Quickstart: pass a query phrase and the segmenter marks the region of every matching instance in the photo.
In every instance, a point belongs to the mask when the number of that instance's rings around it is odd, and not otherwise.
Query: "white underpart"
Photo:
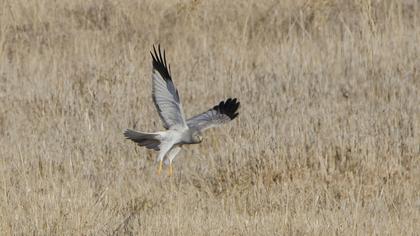
[[[170,68],[166,65],[165,51],[162,58],[160,47],[158,47],[158,53],[153,46],[154,56],[152,52],[153,59],[152,88],[152,95],[154,103],[166,129],[166,131],[154,133],[148,133],[131,131],[125,132],[126,137],[136,142],[140,145],[155,150],[160,150],[157,159],[158,162],[165,160],[169,164],[172,162],[181,149],[180,145],[185,144],[192,144],[193,137],[191,137],[193,132],[200,131],[213,127],[221,125],[228,122],[236,116],[235,112],[239,106],[235,99],[230,99],[221,102],[216,106],[209,110],[186,120],[183,111],[182,106],[178,92],[172,80],[170,73]],[[156,140],[159,140],[159,145],[157,149],[157,144]],[[224,110],[222,106],[227,106]]]
[[[165,157],[164,164],[167,165],[171,164],[173,160],[174,160],[176,156],[180,151],[182,148],[179,146],[175,146],[168,152],[167,157],[166,159]]]
[[[179,144],[182,140],[183,133],[184,133],[186,129],[180,130],[171,130],[171,129],[166,131],[160,132],[160,140],[161,138],[160,151],[157,160],[158,162],[163,161],[164,158],[166,154],[168,154],[168,158],[171,163],[174,158],[179,151],[178,148],[180,149],[180,147],[176,146],[174,148],[174,145]],[[173,151],[177,153],[172,153],[170,149],[176,149]]]

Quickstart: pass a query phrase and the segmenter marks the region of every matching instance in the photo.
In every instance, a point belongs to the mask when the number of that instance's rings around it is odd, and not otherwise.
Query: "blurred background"
[[[2,0],[0,4],[0,207],[0,234],[69,235],[156,235],[260,235],[309,234],[415,234],[420,231],[420,95],[420,0],[387,1],[361,0],[206,1],[118,0],[59,1],[47,0]],[[240,116],[228,125],[206,132],[203,144],[186,147],[174,161],[174,177],[156,176],[155,152],[141,148],[124,139],[122,132],[126,127],[148,132],[163,129],[151,98],[151,58],[149,51],[158,43],[164,49],[187,116],[203,112],[228,97],[236,97],[241,101]]]

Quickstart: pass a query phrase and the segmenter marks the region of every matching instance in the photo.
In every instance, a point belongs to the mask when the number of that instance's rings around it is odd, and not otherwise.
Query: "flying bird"
[[[153,68],[152,79],[152,98],[161,119],[166,130],[153,133],[140,132],[129,129],[124,130],[124,136],[133,141],[139,145],[159,152],[157,158],[159,165],[157,171],[157,175],[161,174],[163,163],[169,164],[168,173],[169,176],[173,175],[172,162],[181,149],[183,145],[201,143],[203,139],[202,134],[204,130],[224,124],[234,119],[238,116],[237,112],[240,105],[239,101],[235,98],[230,98],[217,104],[212,108],[202,113],[185,120],[185,118],[179,94],[172,80],[170,66],[166,61],[165,50],[162,57],[160,46],[158,44],[158,51],[153,45],[153,53],[151,52]]]

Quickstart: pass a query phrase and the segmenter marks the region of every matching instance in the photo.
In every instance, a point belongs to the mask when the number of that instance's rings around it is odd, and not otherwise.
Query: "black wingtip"
[[[218,111],[222,114],[226,114],[232,121],[234,119],[240,114],[236,112],[240,106],[240,102],[235,98],[229,98],[225,101],[222,101],[217,105],[213,107],[213,109]]]
[[[171,77],[170,69],[169,68],[166,61],[166,54],[164,49],[163,51],[163,55],[162,57],[162,52],[160,46],[160,44],[158,44],[158,46],[157,51],[155,45],[153,45],[153,53],[151,50],[150,53],[151,54],[153,61],[153,68],[158,71],[165,80],[172,80]]]

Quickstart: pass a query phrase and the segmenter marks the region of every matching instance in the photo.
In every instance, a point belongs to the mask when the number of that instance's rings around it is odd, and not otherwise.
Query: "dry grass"
[[[267,235],[336,234],[415,235],[420,231],[420,2],[415,0],[383,1],[355,0],[291,1],[176,1],[101,1],[3,0],[0,6],[0,235],[106,235],[110,234],[161,235]],[[175,82],[179,89],[187,115],[193,115],[229,96],[238,96],[242,104],[240,118],[223,128],[208,132],[202,144],[189,147],[180,154],[175,165],[176,175],[172,178],[155,176],[154,153],[138,147],[123,138],[122,129],[129,127],[151,132],[162,128],[151,100],[151,59],[148,51],[159,42],[166,48]]]

